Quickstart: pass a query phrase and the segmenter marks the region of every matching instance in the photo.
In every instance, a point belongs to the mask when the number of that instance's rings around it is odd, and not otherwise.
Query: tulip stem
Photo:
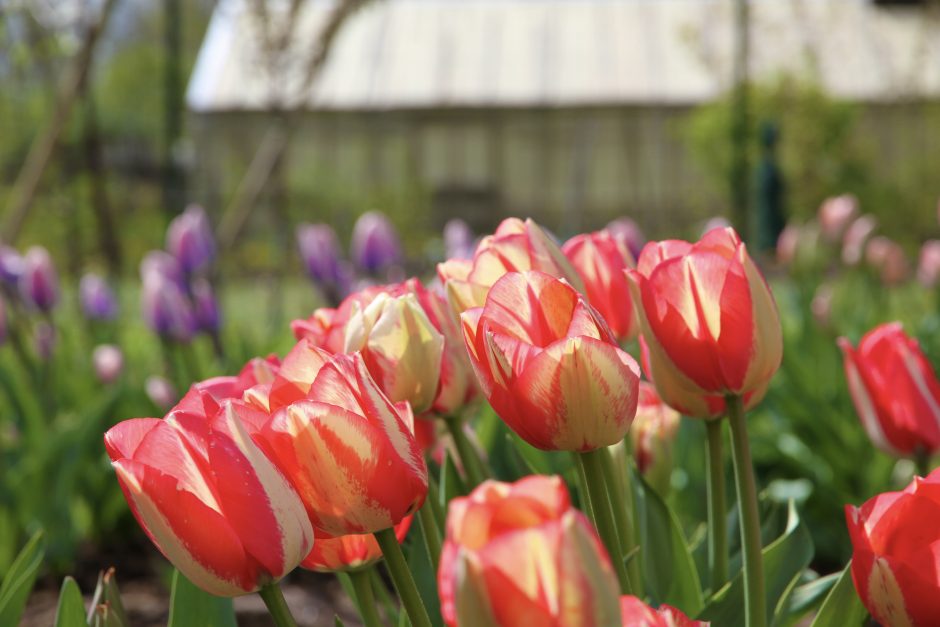
[[[436,573],[439,561],[442,548],[442,541],[440,529],[436,519],[431,501],[432,496],[429,494],[427,500],[418,511],[418,519],[421,527],[425,545],[429,554],[430,560]]]
[[[930,456],[924,448],[919,448],[915,452],[914,462],[917,475],[921,477],[926,477],[930,472]]]
[[[616,571],[620,585],[623,594],[632,594],[629,575],[624,561],[614,517],[610,494],[611,490],[606,486],[603,457],[604,453],[602,448],[591,451],[583,452],[576,455],[579,464],[583,465],[583,475],[587,478],[586,485],[590,496],[591,508],[594,515],[593,522],[607,550]]]
[[[389,528],[381,531],[375,532],[374,535],[382,551],[392,581],[402,601],[403,606],[409,617],[413,627],[431,627],[431,622],[393,529]]]
[[[360,570],[348,572],[355,594],[357,607],[365,627],[382,627],[382,623],[378,613],[373,591],[369,570]]]
[[[631,556],[627,563],[627,567],[631,588],[634,595],[642,597],[643,590],[639,551],[635,533],[635,527],[632,517],[632,506],[627,505],[627,497],[632,502],[632,495],[628,495],[628,491],[632,491],[629,474],[629,459],[627,464],[628,474],[622,477],[618,477],[612,455],[609,448],[598,449],[603,464],[604,478],[608,490],[623,556]]]
[[[723,419],[706,420],[707,438],[707,487],[708,549],[708,559],[711,576],[711,589],[713,593],[720,589],[728,579],[727,512],[725,474],[722,441]]]
[[[264,586],[259,590],[259,594],[263,600],[277,627],[298,627],[287,605],[281,590],[277,583],[272,583]]]
[[[765,590],[762,557],[761,535],[755,475],[747,435],[745,415],[741,398],[737,395],[727,395],[726,401],[731,434],[734,472],[740,520],[745,592],[746,627],[765,627],[767,619]]]
[[[458,452],[470,489],[485,481],[488,475],[475,449],[463,429],[463,421],[456,416],[444,419]]]
[[[592,522],[595,520],[594,510],[588,485],[588,479],[586,474],[584,465],[580,459],[580,454],[574,452],[575,466],[577,470],[580,492],[580,496],[582,503],[582,509]]]

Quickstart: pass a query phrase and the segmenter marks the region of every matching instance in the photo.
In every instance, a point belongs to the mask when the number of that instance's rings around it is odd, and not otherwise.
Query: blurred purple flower
[[[16,249],[5,245],[0,244],[0,281],[12,286],[16,286],[23,272],[24,266],[24,259]]]
[[[636,260],[646,241],[644,234],[636,222],[629,218],[624,217],[613,220],[604,228],[616,237],[621,237]]]
[[[118,305],[114,294],[107,282],[97,274],[87,272],[81,279],[79,287],[80,302],[84,315],[91,320],[107,321],[115,318],[118,311]]]
[[[59,300],[58,277],[50,255],[46,249],[36,245],[28,250],[23,260],[23,271],[19,280],[19,287],[22,296],[27,303],[39,310],[47,313],[52,310]]]
[[[210,224],[203,208],[195,204],[190,204],[184,211],[171,222],[167,230],[166,245],[166,250],[177,259],[185,273],[189,274],[209,264],[215,255],[215,242]]]
[[[172,384],[164,377],[154,375],[147,378],[145,382],[145,390],[147,395],[154,404],[161,410],[168,410],[175,404],[178,399],[177,393]]]
[[[148,274],[159,274],[168,280],[174,283],[181,289],[185,289],[186,284],[183,270],[176,258],[166,252],[159,250],[154,250],[147,253],[143,258],[140,265],[140,276],[143,281]]]
[[[116,381],[120,376],[123,370],[123,354],[119,347],[109,344],[103,344],[94,348],[92,355],[92,361],[95,373],[100,382],[107,385]]]
[[[142,297],[142,314],[147,325],[162,338],[183,342],[187,342],[191,340],[196,330],[196,320],[189,300],[180,286],[159,272],[153,271],[145,274],[143,278]]]
[[[40,360],[46,362],[50,360],[54,352],[56,344],[56,332],[54,327],[47,322],[41,321],[35,326],[34,333],[35,350]]]
[[[217,300],[212,287],[208,280],[204,279],[197,279],[193,284],[192,288],[196,323],[198,329],[207,333],[214,335],[218,333],[221,322],[221,318]]]
[[[383,213],[376,211],[371,211],[360,215],[353,228],[351,251],[352,258],[357,267],[371,274],[377,274],[388,267],[401,263],[402,259],[402,253],[400,240],[395,228]]]
[[[443,237],[445,248],[446,259],[468,259],[472,258],[476,245],[474,234],[468,224],[463,220],[459,218],[453,218],[446,223],[443,230]]]
[[[349,279],[348,272],[342,266],[341,252],[338,240],[334,231],[328,224],[301,224],[297,229],[297,239],[299,251],[307,272],[316,283],[327,285],[339,285]]]

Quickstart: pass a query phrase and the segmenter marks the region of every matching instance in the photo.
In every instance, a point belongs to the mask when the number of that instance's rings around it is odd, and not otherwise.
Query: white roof
[[[283,64],[266,59],[260,40],[258,23],[245,0],[222,0],[214,13],[189,85],[186,103],[196,112],[266,109],[273,101],[291,106],[299,96],[309,108],[325,110],[376,110],[457,107],[521,107],[642,104],[692,104],[713,98],[727,87],[731,72],[732,0],[376,0],[352,16],[338,35],[323,73],[302,94],[299,86],[304,65],[334,0],[307,0],[297,17],[291,50]],[[865,101],[940,96],[940,23],[926,18],[922,8],[882,8],[867,0],[751,0],[753,74],[761,76],[816,67],[820,81],[836,96]]]

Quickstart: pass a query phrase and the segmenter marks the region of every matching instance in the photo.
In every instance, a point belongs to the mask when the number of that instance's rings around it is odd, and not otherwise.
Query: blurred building
[[[386,0],[374,2],[352,15],[337,35],[322,73],[308,86],[302,78],[319,33],[336,5],[325,0],[306,2],[292,19],[273,7],[261,15],[251,1],[220,1],[199,55],[187,96],[201,172],[198,182],[213,191],[232,189],[276,110],[301,105],[306,112],[289,151],[291,186],[343,185],[385,188],[416,184],[433,198],[435,224],[457,214],[481,225],[509,213],[535,215],[569,233],[629,212],[653,229],[673,220],[703,217],[719,209],[694,202],[700,180],[674,124],[692,107],[720,96],[729,86],[734,28],[731,0]],[[940,26],[923,5],[886,7],[871,0],[752,0],[750,74],[760,79],[781,72],[812,73],[832,95],[870,104],[886,161],[894,150],[940,150],[906,122],[909,103],[940,96]],[[270,32],[291,32],[279,48]]]

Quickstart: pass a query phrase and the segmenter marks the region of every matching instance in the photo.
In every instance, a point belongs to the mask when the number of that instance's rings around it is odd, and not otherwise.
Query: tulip
[[[467,311],[461,316],[467,349],[482,390],[499,416],[523,439],[537,448],[548,450],[588,451],[613,444],[625,436],[635,413],[638,393],[639,369],[634,359],[620,349],[606,323],[575,289],[565,282],[540,272],[505,274],[490,290],[484,307]]]
[[[403,259],[400,240],[394,227],[383,213],[376,211],[371,211],[361,215],[355,223],[352,236],[351,253],[353,260],[357,267],[371,274],[376,274],[400,263]]]
[[[59,298],[58,277],[50,255],[46,249],[37,245],[28,250],[23,260],[23,267],[19,282],[20,292],[25,301],[36,309],[45,313],[50,312],[57,303]]]
[[[239,415],[245,408],[236,401],[227,401],[220,407],[206,397],[205,406],[216,411],[197,416],[186,411],[172,412],[164,419],[142,418],[123,421],[105,433],[105,444],[125,496],[137,521],[164,556],[192,582],[213,595],[234,596],[250,593],[276,581],[296,567],[312,548],[314,535],[300,499],[284,476],[255,445]]]
[[[876,622],[887,627],[929,627],[935,625],[940,614],[940,585],[937,580],[938,564],[935,548],[940,537],[940,472],[934,471],[925,479],[918,477],[903,491],[879,494],[860,507],[846,506],[846,518],[853,549],[851,566],[852,578],[859,597]]]
[[[485,237],[480,241],[471,260],[452,259],[437,266],[438,275],[447,292],[448,299],[455,312],[459,314],[468,309],[483,306],[489,289],[506,273],[536,270],[560,278],[564,278],[579,291],[584,292],[584,286],[577,272],[561,251],[557,243],[550,237],[531,218],[524,222],[517,218],[510,218],[503,221],[493,235]]]
[[[639,397],[636,416],[629,433],[634,457],[637,468],[647,481],[664,495],[668,492],[673,466],[673,449],[680,422],[680,414],[663,402],[657,394],[654,386],[646,382],[640,382]],[[621,453],[624,446],[618,443],[616,453]]]
[[[657,610],[648,606],[635,596],[623,595],[620,601],[623,627],[708,627],[710,623],[691,619],[678,609],[665,604],[661,605]]]
[[[723,229],[728,228],[732,226],[728,220],[721,216],[715,216],[708,219],[703,226],[699,236],[703,236],[710,231],[718,228]]]
[[[24,269],[24,259],[14,248],[0,244],[0,281],[10,286],[17,286]]]
[[[636,222],[629,218],[618,218],[609,223],[604,229],[611,233],[616,237],[625,241],[628,248],[634,259],[639,255],[646,241],[644,234]]]
[[[215,243],[210,224],[203,208],[195,204],[190,204],[180,215],[173,219],[168,228],[166,239],[166,249],[178,261],[185,273],[190,274],[209,264],[215,256]]]
[[[382,286],[370,286],[353,293],[343,300],[337,308],[319,308],[306,320],[302,319],[292,321],[290,326],[295,337],[298,341],[305,338],[311,339],[315,345],[330,352],[342,352],[345,344],[345,328],[356,307],[363,308],[369,304],[378,294],[387,292],[387,288]]]
[[[221,325],[221,317],[218,303],[211,285],[208,280],[201,278],[194,281],[192,287],[192,295],[195,323],[198,329],[211,335],[217,335]]]
[[[149,376],[145,382],[145,392],[153,404],[162,410],[168,410],[176,401],[179,398],[173,386],[168,380],[163,377],[157,376]]]
[[[856,350],[846,338],[839,338],[838,343],[843,352],[846,376],[850,393],[862,424],[875,446],[888,454],[900,457],[914,457],[934,454],[940,447],[940,383],[916,341],[904,333],[901,323],[894,322],[875,327],[863,337]]]
[[[90,320],[109,321],[116,317],[118,310],[117,302],[113,292],[105,280],[95,273],[87,273],[81,279],[79,287],[80,301],[84,315]]]
[[[41,361],[47,362],[51,359],[56,347],[57,339],[55,328],[47,322],[43,321],[35,325],[34,334],[34,344],[37,355]]]
[[[156,274],[177,285],[181,290],[185,289],[186,283],[184,272],[182,267],[175,257],[163,251],[150,251],[143,258],[140,264],[140,276],[142,281],[145,281],[148,275]]]
[[[920,251],[917,275],[918,281],[925,287],[929,289],[937,286],[940,282],[940,240],[929,240],[923,244]]]
[[[825,239],[831,242],[836,242],[840,240],[848,227],[858,214],[859,210],[858,200],[852,195],[845,194],[835,197],[827,198],[820,207],[818,213],[818,218],[822,233]]]
[[[475,248],[475,238],[471,229],[465,221],[459,218],[452,218],[445,225],[443,231],[443,236],[445,248],[445,254],[448,259],[471,259]]]
[[[123,354],[119,347],[108,344],[98,346],[93,350],[92,357],[92,361],[95,373],[99,381],[106,385],[113,383],[119,378],[123,368]]]
[[[707,397],[722,397],[728,394],[744,396],[746,405],[753,405],[762,397],[782,358],[782,333],[774,299],[765,281],[732,228],[711,231],[695,244],[673,240],[646,244],[635,271],[629,271],[633,300],[637,303],[642,332],[648,348],[651,378],[663,400],[687,415],[711,416],[717,407],[706,401]]]
[[[827,284],[821,284],[815,291],[810,307],[814,318],[819,326],[823,328],[828,328],[831,323],[831,319],[833,295],[833,290],[831,286]]]
[[[636,265],[624,238],[618,238],[606,231],[599,231],[594,233],[578,235],[566,242],[562,249],[583,280],[586,287],[586,294],[590,302],[605,318],[618,340],[622,341],[634,338],[638,330],[632,303],[630,299],[628,282],[623,271]]]
[[[895,242],[884,236],[876,236],[867,241],[865,248],[865,261],[873,270],[877,271],[882,282],[888,286],[896,285],[906,280],[910,270],[906,256],[902,247]]]
[[[162,338],[184,343],[191,340],[196,330],[197,322],[189,300],[177,284],[164,275],[157,272],[147,272],[144,277],[141,298],[142,314],[147,325]]]
[[[385,396],[372,378],[360,354],[332,356],[304,340],[286,357],[272,386],[271,405],[301,391],[306,397],[288,405],[284,411],[275,411],[271,420],[264,428],[263,435],[272,453],[298,490],[315,527],[333,535],[362,534],[389,529],[420,507],[427,493],[427,468],[413,434],[413,417],[407,403],[394,404]]]
[[[371,374],[392,402],[408,401],[415,412],[422,412],[430,408],[438,388],[444,339],[431,323],[413,294],[395,297],[382,293],[365,307],[356,307],[346,326],[344,353],[360,352]]]
[[[332,572],[357,570],[365,568],[381,559],[382,552],[374,536],[370,534],[358,535],[354,534],[331,537],[324,533],[318,532],[315,544],[310,553],[300,564],[303,568],[319,572]],[[414,516],[408,515],[400,523],[395,526],[395,533],[399,542],[403,541],[407,534]]]
[[[450,503],[446,525],[446,535],[438,576],[438,586],[444,620],[449,627],[514,627],[520,625],[564,627],[587,627],[619,625],[620,614],[617,583],[611,564],[594,530],[582,513],[572,507],[564,484],[558,477],[528,476],[512,484],[493,481],[485,481],[467,497],[456,498]]]
[[[800,227],[794,224],[787,224],[778,237],[776,252],[777,262],[783,265],[789,265],[793,263],[797,255],[801,233]]]
[[[877,220],[873,216],[866,214],[853,221],[846,231],[843,240],[842,259],[845,264],[849,266],[857,266],[863,258],[866,243],[868,239],[878,226]]]
[[[328,224],[303,224],[297,228],[297,240],[301,258],[309,275],[326,293],[328,297],[336,302],[346,294],[352,280],[352,272],[347,263],[343,261],[339,243],[335,233]]]
[[[260,385],[270,385],[274,380],[280,365],[280,360],[275,355],[271,355],[266,358],[253,358],[247,362],[237,376],[221,376],[208,379],[194,384],[195,388],[210,395],[218,402],[228,399],[241,399],[248,390]]]

